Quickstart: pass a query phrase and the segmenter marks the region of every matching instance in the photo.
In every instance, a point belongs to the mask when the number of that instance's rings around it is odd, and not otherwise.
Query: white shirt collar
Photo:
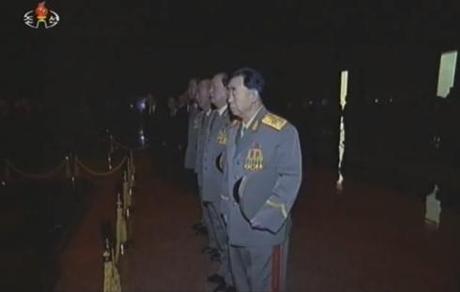
[[[219,114],[219,116],[223,116],[222,115],[227,109],[228,105],[226,105],[218,109],[217,110]]]
[[[247,123],[243,122],[243,124],[242,124],[245,129],[249,128],[249,127],[256,117],[257,115],[263,107],[262,104],[256,111],[251,118]]]

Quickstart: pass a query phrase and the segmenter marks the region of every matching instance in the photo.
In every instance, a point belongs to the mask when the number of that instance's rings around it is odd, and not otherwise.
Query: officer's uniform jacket
[[[204,201],[220,203],[223,177],[222,169],[220,169],[219,160],[225,149],[228,139],[228,128],[230,125],[230,117],[228,109],[225,109],[221,116],[217,110],[214,110],[211,118],[210,119],[210,124],[207,139],[203,153],[203,157],[202,174],[203,178],[202,193],[202,198]]]
[[[197,144],[198,132],[200,125],[200,121],[198,115],[200,111],[198,107],[195,104],[190,106],[189,110],[188,127],[187,144],[184,162],[184,166],[186,169],[190,169],[194,170],[195,168],[197,149]]]
[[[243,137],[238,140],[236,135],[240,135],[241,121],[234,121],[229,129],[228,141],[224,159],[222,161],[222,166],[224,170],[224,185],[221,197],[221,211],[227,224],[227,231],[230,244],[242,246],[273,245],[282,243],[288,236],[291,224],[290,212],[298,193],[302,178],[301,151],[297,129],[284,119],[269,112],[263,107],[258,113],[245,132]]]
[[[207,115],[207,111],[201,111],[197,116],[198,121],[199,125],[197,141],[197,149],[195,165],[195,171],[197,174],[198,183],[200,190],[202,190],[203,168],[203,156],[205,144],[206,143],[209,131],[209,124],[213,115],[213,111],[211,109]]]

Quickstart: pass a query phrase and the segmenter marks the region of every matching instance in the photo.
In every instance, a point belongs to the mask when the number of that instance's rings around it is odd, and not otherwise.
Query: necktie
[[[244,135],[247,129],[242,125],[241,125],[239,130],[238,128],[238,131],[236,135],[236,144],[238,150],[241,143],[242,140],[245,139]]]
[[[240,137],[243,138],[246,130],[247,130],[246,127],[242,125],[242,126],[240,130]]]
[[[201,125],[200,130],[203,130],[205,125],[206,116],[205,112],[201,117],[201,122],[200,120]]]
[[[211,131],[213,127],[217,114],[216,112],[212,112],[211,115],[209,125],[209,130]]]
[[[238,146],[240,141],[242,137],[241,133],[243,126],[241,125],[236,134],[235,141],[236,146]]]

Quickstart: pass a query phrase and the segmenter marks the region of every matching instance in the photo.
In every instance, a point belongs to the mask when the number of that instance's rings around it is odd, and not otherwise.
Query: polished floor
[[[427,228],[424,221],[424,202],[419,196],[347,178],[344,191],[340,195],[335,192],[334,174],[327,170],[315,169],[306,177],[293,213],[295,226],[292,232],[288,276],[288,286],[290,292],[355,292],[460,292],[460,211],[452,207],[443,211],[439,230]],[[141,292],[145,291],[172,292],[212,291],[212,287],[206,283],[206,276],[214,272],[216,268],[200,251],[205,244],[205,239],[195,235],[190,227],[199,219],[200,211],[197,197],[175,179],[165,179],[157,174],[165,169],[152,166],[141,153],[138,157],[138,176],[134,212],[131,223],[132,245],[121,261],[120,269],[124,291]],[[87,214],[76,231],[60,259],[60,278],[56,286],[56,291],[102,291],[102,254],[101,224],[107,221],[114,222],[116,184],[120,177],[114,177],[100,181]]]

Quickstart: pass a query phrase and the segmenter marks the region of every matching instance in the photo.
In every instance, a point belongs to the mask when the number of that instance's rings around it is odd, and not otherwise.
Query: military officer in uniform
[[[197,175],[197,179],[202,210],[202,220],[207,230],[209,242],[207,246],[202,250],[208,252],[213,258],[217,258],[217,249],[216,240],[214,235],[211,231],[211,224],[208,212],[206,212],[205,203],[203,200],[203,156],[205,152],[205,146],[208,138],[210,121],[212,116],[212,111],[210,97],[210,87],[211,83],[209,79],[203,79],[198,83],[197,101],[200,108],[201,112],[197,114],[196,118],[199,125],[197,135],[197,147],[195,167],[195,171]]]
[[[187,90],[188,102],[187,108],[188,114],[188,128],[187,143],[184,162],[185,169],[194,170],[196,160],[197,136],[199,125],[198,120],[197,122],[196,117],[199,112],[199,108],[197,104],[196,98],[197,90],[197,79],[191,79]]]
[[[211,102],[215,108],[211,114],[208,137],[203,152],[203,169],[202,174],[203,178],[202,193],[202,197],[206,211],[211,223],[209,232],[216,242],[216,246],[220,259],[220,267],[218,272],[208,277],[208,281],[218,284],[214,291],[227,291],[232,285],[232,279],[228,259],[227,237],[225,230],[225,226],[221,216],[220,205],[223,174],[218,162],[225,149],[227,142],[227,130],[230,124],[230,117],[228,109],[227,100],[228,93],[226,87],[228,76],[224,73],[218,73],[212,79],[210,88]]]
[[[187,91],[188,101],[187,109],[188,113],[187,145],[185,150],[184,165],[185,169],[190,171],[189,176],[189,184],[194,186],[193,191],[199,194],[199,190],[197,186],[197,180],[195,167],[196,163],[197,155],[197,148],[198,134],[200,126],[200,120],[201,116],[199,114],[201,110],[198,104],[197,96],[198,92],[198,79],[192,78],[189,82]],[[206,234],[206,229],[203,218],[200,222],[193,224],[193,229],[199,234]]]
[[[269,112],[262,103],[261,93],[265,83],[261,74],[251,68],[243,68],[234,73],[229,83],[229,105],[232,113],[239,117],[229,128],[225,157],[222,161],[224,170],[224,186],[222,194],[221,206],[229,241],[229,253],[232,273],[237,291],[241,292],[248,291],[258,292],[267,291],[285,291],[287,255],[291,223],[290,212],[298,194],[302,177],[301,151],[297,129],[283,118]]]

